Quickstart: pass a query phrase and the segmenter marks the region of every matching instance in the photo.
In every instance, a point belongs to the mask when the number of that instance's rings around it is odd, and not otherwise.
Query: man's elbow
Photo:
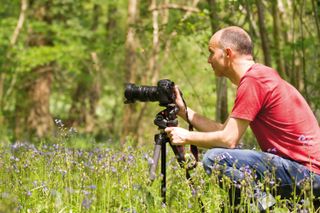
[[[237,139],[239,138],[232,137],[228,136],[230,137],[226,137],[224,141],[224,143],[226,146],[226,148],[233,149],[235,149],[237,146],[239,140]]]
[[[237,142],[230,142],[229,145],[229,147],[227,148],[231,149],[235,149],[237,146]]]

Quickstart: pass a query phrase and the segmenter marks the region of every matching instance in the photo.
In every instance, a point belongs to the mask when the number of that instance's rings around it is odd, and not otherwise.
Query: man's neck
[[[232,70],[233,71],[231,76],[229,76],[229,78],[233,84],[237,85],[238,86],[240,82],[241,79],[253,64],[255,64],[254,60],[250,58],[240,58],[235,60],[234,60],[231,66]]]

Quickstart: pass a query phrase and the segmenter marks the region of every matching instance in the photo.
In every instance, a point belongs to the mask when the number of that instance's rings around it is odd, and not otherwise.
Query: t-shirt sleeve
[[[256,116],[262,108],[266,92],[266,91],[263,87],[263,86],[259,81],[254,78],[250,77],[246,77],[246,78],[242,80],[237,90],[237,92],[234,106],[231,113],[231,117],[236,118],[252,121],[254,120]]]

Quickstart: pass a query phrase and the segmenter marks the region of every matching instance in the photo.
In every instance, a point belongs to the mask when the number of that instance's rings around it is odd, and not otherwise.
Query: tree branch
[[[17,25],[13,34],[11,38],[10,43],[12,46],[15,45],[16,42],[20,32],[22,28],[24,23],[26,10],[27,10],[28,2],[27,0],[21,0],[21,9]]]
[[[193,12],[197,13],[201,11],[198,8],[187,6],[175,4],[167,4],[165,5],[160,5],[156,7],[151,7],[150,6],[149,11],[159,10],[168,9],[175,9],[189,12]]]

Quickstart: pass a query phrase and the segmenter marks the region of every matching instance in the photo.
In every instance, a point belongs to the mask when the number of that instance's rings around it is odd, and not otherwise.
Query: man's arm
[[[189,120],[194,127],[199,131],[204,132],[209,132],[221,130],[224,128],[224,124],[219,123],[211,120],[193,111],[192,109],[188,108],[187,107],[188,112],[188,116]],[[187,121],[186,116],[185,114],[180,116],[183,118],[186,122]]]
[[[224,128],[224,124],[218,123],[211,120],[195,112],[191,109],[187,107],[186,109],[184,103],[184,102],[178,87],[177,85],[174,90],[176,96],[176,100],[175,101],[179,109],[178,115],[186,121],[190,121],[191,123],[198,131],[207,132],[220,130]],[[188,119],[187,118],[187,113],[188,115]]]
[[[224,127],[218,131],[202,132],[191,132],[179,127],[169,127],[165,129],[165,130],[170,138],[173,145],[180,145],[189,144],[207,148],[221,147],[226,148],[235,148],[243,134],[249,125],[250,121],[241,119],[233,118],[229,118],[226,122]]]

